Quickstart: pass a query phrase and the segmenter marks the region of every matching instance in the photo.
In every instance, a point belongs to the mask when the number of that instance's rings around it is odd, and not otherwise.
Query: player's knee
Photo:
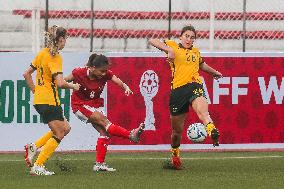
[[[199,118],[199,119],[203,121],[208,119],[209,115],[209,113],[207,112],[198,111],[197,114]]]
[[[71,131],[71,127],[68,125],[65,130],[64,136],[65,136]]]

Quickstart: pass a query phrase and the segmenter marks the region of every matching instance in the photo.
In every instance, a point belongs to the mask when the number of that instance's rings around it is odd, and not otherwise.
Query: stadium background
[[[185,25],[191,24],[195,26],[198,32],[198,38],[196,44],[201,50],[207,63],[214,66],[226,76],[218,84],[203,74],[211,102],[210,111],[222,134],[220,149],[267,148],[284,148],[283,113],[283,99],[284,91],[283,72],[284,54],[282,53],[284,45],[284,1],[280,0],[235,0],[230,2],[223,0],[177,0],[167,1],[163,0],[145,1],[104,0],[64,1],[60,0],[38,1],[13,1],[1,0],[0,42],[1,86],[0,127],[1,151],[17,151],[22,150],[22,146],[31,135],[36,139],[40,133],[47,129],[41,124],[32,107],[27,114],[28,109],[23,102],[29,95],[22,78],[22,73],[29,64],[36,52],[43,46],[44,42],[42,35],[47,25],[57,24],[67,28],[70,36],[63,52],[63,57],[65,61],[64,72],[68,73],[76,66],[81,66],[85,63],[90,52],[103,52],[110,57],[113,64],[113,71],[133,88],[135,96],[126,99],[121,91],[110,84],[107,89],[108,94],[104,93],[106,109],[111,120],[118,123],[127,128],[133,128],[146,117],[146,104],[140,89],[140,84],[143,73],[152,70],[157,74],[159,81],[159,87],[156,96],[152,98],[155,123],[155,131],[148,130],[143,137],[140,145],[132,145],[127,142],[116,138],[112,139],[111,149],[163,150],[168,149],[170,130],[167,106],[169,90],[169,69],[164,64],[164,55],[148,45],[147,40],[152,37],[163,38],[171,37],[176,40],[179,30]],[[91,127],[87,127],[73,116],[67,107],[66,111],[73,127],[72,132],[62,144],[60,150],[93,150],[97,134]],[[183,149],[211,149],[211,144],[192,144],[183,136]],[[196,121],[196,117],[191,112],[187,124]],[[45,13],[48,8],[49,15],[48,20]],[[11,137],[17,135],[16,141]],[[19,118],[21,114],[27,116]],[[64,95],[70,93],[65,91]]]

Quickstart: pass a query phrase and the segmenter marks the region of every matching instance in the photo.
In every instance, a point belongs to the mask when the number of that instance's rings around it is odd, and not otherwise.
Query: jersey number
[[[190,54],[187,58],[187,61],[192,62],[190,61],[195,62],[196,59],[195,56],[192,55],[191,57]]]

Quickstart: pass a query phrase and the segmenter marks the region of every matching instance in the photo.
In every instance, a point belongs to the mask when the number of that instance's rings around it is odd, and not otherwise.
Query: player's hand
[[[125,95],[128,96],[131,94],[133,94],[133,93],[129,87],[127,86],[125,89]]]
[[[80,84],[76,83],[74,84],[73,85],[73,90],[77,90],[75,91],[79,90],[80,86]]]
[[[213,78],[217,80],[223,77],[223,76],[220,72],[216,71],[217,72],[213,74]]]

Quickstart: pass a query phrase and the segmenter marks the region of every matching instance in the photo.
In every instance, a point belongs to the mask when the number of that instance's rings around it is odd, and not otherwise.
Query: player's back
[[[54,56],[51,55],[48,48],[44,48],[39,52],[37,56],[32,63],[32,66],[37,70],[35,87],[34,104],[43,104],[56,105],[60,105],[60,102],[58,94],[58,90],[56,82],[54,78],[56,74],[61,73],[62,75],[62,59],[60,55],[58,54]]]

